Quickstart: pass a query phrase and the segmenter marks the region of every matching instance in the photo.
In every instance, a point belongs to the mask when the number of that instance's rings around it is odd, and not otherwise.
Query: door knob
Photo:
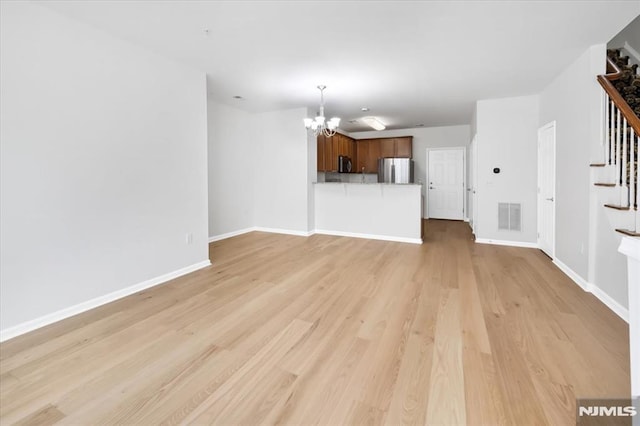
[[[547,201],[552,201],[553,203],[554,199],[553,197],[549,198],[546,198]]]

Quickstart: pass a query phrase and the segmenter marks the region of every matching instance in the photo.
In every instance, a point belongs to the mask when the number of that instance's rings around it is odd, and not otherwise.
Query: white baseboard
[[[421,244],[424,242],[419,238],[415,238],[397,237],[380,235],[370,234],[366,234],[347,232],[340,231],[320,230],[315,230],[316,234],[350,237],[357,238],[370,239],[388,241],[407,243],[417,244]]]
[[[580,287],[585,291],[590,292],[591,284],[584,279],[565,264],[556,258],[552,262],[566,275],[571,279]]]
[[[313,235],[314,231],[307,231],[309,232],[302,231],[283,229],[279,228],[257,227],[252,227],[230,232],[209,237],[209,243],[233,237],[255,231],[262,232],[290,235],[303,236],[307,237]]]
[[[249,227],[251,228],[247,228],[222,234],[211,236],[209,238],[209,243],[229,238],[247,233],[257,230],[256,229],[255,227]]]
[[[530,248],[539,248],[537,243],[502,240],[489,239],[481,238],[476,238],[475,243],[488,244],[517,247]]]
[[[254,227],[254,231],[273,233],[290,235],[303,236],[307,237],[313,235],[313,231],[301,231],[284,229],[278,228],[258,227]]]
[[[469,223],[470,221],[471,220],[467,217],[466,216],[463,220],[464,222]]]
[[[418,238],[409,238],[357,233],[325,230],[300,231],[277,228],[259,227],[253,227],[209,237],[209,242],[217,241],[254,231],[272,233],[291,235],[308,237],[317,233],[318,234],[340,236],[359,238],[408,243],[419,244],[423,244],[422,240]]]
[[[565,264],[557,259],[554,259],[553,262],[560,270],[585,291],[591,293],[613,312],[626,322],[629,323],[629,311],[612,298],[600,288],[593,284],[588,282]]]
[[[139,283],[78,304],[8,328],[0,331],[0,343],[7,340],[37,329],[81,313],[141,291],[211,265],[210,261],[206,260]]]
[[[629,311],[612,298],[600,288],[593,284],[590,284],[590,292],[611,310],[627,323],[629,323]]]

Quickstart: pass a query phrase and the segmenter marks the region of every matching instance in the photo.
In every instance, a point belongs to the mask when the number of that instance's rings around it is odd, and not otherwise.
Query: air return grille
[[[521,203],[498,203],[498,229],[502,230],[521,231]]]

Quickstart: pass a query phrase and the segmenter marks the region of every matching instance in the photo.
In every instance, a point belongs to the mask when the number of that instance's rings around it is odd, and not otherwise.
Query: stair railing
[[[607,57],[607,74],[600,75],[596,78],[604,90],[605,112],[605,129],[604,133],[605,163],[613,167],[615,175],[614,180],[616,185],[620,190],[620,207],[634,211],[635,227],[635,233],[640,232],[640,215],[638,211],[638,192],[637,188],[638,182],[638,168],[635,163],[638,159],[638,150],[640,143],[640,119],[634,112],[615,87],[612,82],[622,77],[622,72],[614,61]]]

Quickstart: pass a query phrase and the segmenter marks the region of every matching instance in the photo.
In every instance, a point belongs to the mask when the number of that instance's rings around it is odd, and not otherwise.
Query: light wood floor
[[[0,344],[1,424],[162,424],[185,423],[249,424],[446,424],[573,425],[576,397],[618,397],[630,394],[627,325],[589,294],[583,292],[537,250],[473,244],[468,226],[462,222],[428,221],[424,246],[318,235],[307,238],[254,232],[210,245],[213,266],[13,340]]]

